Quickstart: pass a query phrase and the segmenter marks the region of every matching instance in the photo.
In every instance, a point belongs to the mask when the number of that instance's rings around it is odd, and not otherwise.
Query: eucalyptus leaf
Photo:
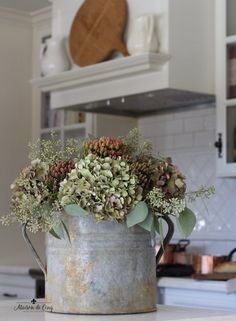
[[[58,239],[60,239],[64,238],[64,229],[62,224],[61,223],[57,225],[52,228],[49,232],[51,235]]]
[[[52,235],[52,236],[58,239],[62,239],[58,236],[60,235],[57,235],[53,228],[48,232]]]
[[[67,228],[67,227],[63,221],[61,219],[61,222],[63,226],[65,232],[67,236],[70,243],[71,243],[71,241],[68,229]]]
[[[154,221],[154,216],[152,212],[150,210],[147,217],[148,218],[144,219],[146,220],[138,224],[141,227],[151,233],[152,229],[153,229]]]
[[[177,224],[178,228],[183,236],[186,237],[188,237],[192,232],[195,226],[196,222],[196,218],[195,214],[190,210],[191,209],[185,208],[183,212],[181,212],[179,216],[176,220],[177,220]]]
[[[72,205],[66,205],[64,209],[67,214],[71,216],[83,216],[83,217],[88,215],[88,212],[86,211],[78,205],[74,204],[70,204]]]
[[[127,226],[127,227],[131,227],[140,223],[146,220],[149,211],[148,210],[147,204],[143,201],[142,201],[138,203],[134,208],[127,216],[126,222]]]
[[[155,214],[154,219],[154,226],[156,233],[158,233],[160,236],[160,227],[158,218]]]
[[[161,245],[164,251],[164,242],[163,244],[164,240],[164,236],[163,225],[161,217],[158,221],[159,223],[159,232]]]
[[[150,233],[151,239],[151,243],[154,248],[156,242],[155,238],[156,234],[154,222],[154,218],[156,217],[153,217],[153,222]]]

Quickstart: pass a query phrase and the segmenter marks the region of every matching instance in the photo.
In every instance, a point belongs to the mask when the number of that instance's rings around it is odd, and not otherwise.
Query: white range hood
[[[203,0],[127,0],[129,12],[129,19],[126,38],[129,33],[131,20],[135,17],[145,14],[153,14],[157,16],[160,43],[160,53],[154,54],[148,54],[126,57],[118,57],[112,60],[82,68],[75,66],[69,71],[56,75],[32,80],[33,85],[39,87],[42,92],[51,92],[51,108],[76,108],[82,110],[99,113],[116,114],[138,117],[170,108],[179,108],[188,106],[212,103],[214,99],[214,62],[212,58],[215,49],[211,43],[214,33],[214,27],[212,13],[212,7]],[[84,0],[51,0],[53,8],[52,36],[61,39],[68,37],[71,24],[76,13]],[[191,19],[187,16],[191,14]]]

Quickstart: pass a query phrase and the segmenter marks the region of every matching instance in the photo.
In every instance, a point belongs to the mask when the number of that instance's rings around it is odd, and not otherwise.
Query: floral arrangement
[[[172,162],[171,158],[164,158],[153,153],[151,142],[139,143],[139,133],[135,128],[126,137],[120,138],[109,137],[89,138],[81,144],[75,140],[67,140],[64,147],[61,141],[56,139],[53,134],[49,141],[42,140],[30,146],[31,150],[30,154],[31,164],[21,172],[11,187],[12,192],[11,201],[11,213],[1,218],[2,224],[7,225],[13,222],[24,223],[31,232],[46,231],[59,239],[69,234],[63,219],[63,213],[74,216],[93,215],[97,222],[109,220],[127,224],[129,228],[136,225],[148,230],[154,239],[156,232],[161,234],[162,228],[162,218],[166,215],[174,217],[181,232],[187,237],[192,231],[196,222],[196,218],[193,212],[187,208],[187,202],[193,201],[198,197],[209,198],[214,192],[214,188],[202,186],[198,191],[186,192],[186,181],[185,177]]]

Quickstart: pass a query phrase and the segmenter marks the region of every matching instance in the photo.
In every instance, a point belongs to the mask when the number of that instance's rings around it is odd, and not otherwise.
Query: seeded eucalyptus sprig
[[[187,201],[192,202],[196,201],[197,198],[208,199],[213,195],[215,194],[215,190],[216,191],[214,186],[210,186],[210,187],[202,185],[198,190],[189,192],[186,193],[186,197]]]
[[[36,159],[46,163],[51,166],[60,161],[77,158],[81,155],[81,151],[82,149],[80,141],[75,139],[70,139],[66,140],[64,144],[61,140],[57,138],[55,132],[52,131],[49,140],[43,139],[39,139],[34,143],[30,143],[29,146],[30,150],[29,155],[30,160],[32,161]]]

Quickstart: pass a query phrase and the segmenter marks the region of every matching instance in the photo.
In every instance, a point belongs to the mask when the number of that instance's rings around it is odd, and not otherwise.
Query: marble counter
[[[2,301],[0,304],[0,321],[73,321],[143,321],[187,321],[191,320],[200,321],[236,321],[236,314],[228,313],[220,311],[214,311],[194,309],[166,306],[158,306],[158,310],[154,313],[130,315],[102,316],[90,316],[66,315],[43,312],[43,303],[33,305],[26,301],[15,302],[13,301]],[[33,310],[29,312],[22,309],[26,305]],[[18,306],[21,304],[21,309]]]
[[[175,278],[165,277],[159,279],[157,283],[158,293],[158,304],[164,304],[174,306],[181,306],[197,308],[215,309],[219,310],[232,311],[232,313],[236,313],[236,279],[232,279],[228,281],[208,281],[196,280],[189,278]]]
[[[220,281],[196,280],[191,278],[171,277],[163,277],[159,279],[158,278],[157,284],[159,287],[170,288],[176,288],[190,290],[219,292],[228,294],[232,293],[236,293],[236,279],[231,279],[227,281]]]

